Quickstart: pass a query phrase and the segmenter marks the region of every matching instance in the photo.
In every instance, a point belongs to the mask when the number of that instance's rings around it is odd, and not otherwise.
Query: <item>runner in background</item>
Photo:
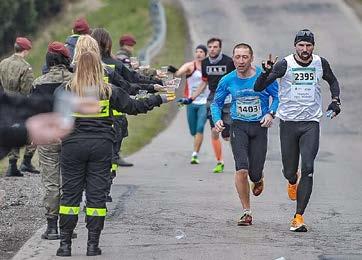
[[[195,91],[202,81],[201,62],[206,57],[207,53],[207,47],[204,45],[198,45],[195,50],[194,56],[194,60],[190,62],[185,63],[178,69],[172,66],[169,66],[169,71],[173,72],[175,76],[179,77],[185,75],[186,75],[186,83],[184,91],[184,97],[178,101],[182,104],[187,104],[187,117],[190,133],[194,138],[193,148],[193,152],[191,156],[191,164],[199,164],[199,159],[198,155],[203,141],[204,126],[206,122],[207,117],[206,104],[209,91],[206,87],[204,90],[190,105],[188,101],[192,96]]]
[[[219,133],[216,131],[214,123],[211,117],[210,105],[213,100],[216,89],[220,79],[225,75],[229,73],[235,69],[232,59],[228,56],[222,53],[222,40],[218,38],[212,38],[207,41],[208,53],[208,58],[204,59],[201,66],[202,70],[202,81],[198,88],[194,92],[189,100],[189,104],[198,97],[208,85],[210,92],[207,101],[207,116],[210,122],[211,130],[211,137],[212,145],[217,163],[213,171],[215,173],[221,173],[224,169],[224,163],[222,153],[222,145],[219,137]],[[222,118],[224,123],[225,129],[221,132],[221,136],[228,141],[230,137],[230,126],[231,122],[230,111],[230,106],[231,98],[226,98],[222,113]]]

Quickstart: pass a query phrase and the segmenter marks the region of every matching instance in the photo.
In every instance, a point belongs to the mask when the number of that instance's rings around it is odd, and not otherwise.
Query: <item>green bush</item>
[[[40,21],[41,21],[59,12],[62,8],[65,1],[59,0],[21,0],[17,1],[11,0],[0,0],[0,22],[1,26],[0,29],[0,43],[2,47],[0,50],[0,57],[12,49],[15,38],[20,35],[27,35],[35,32]]]

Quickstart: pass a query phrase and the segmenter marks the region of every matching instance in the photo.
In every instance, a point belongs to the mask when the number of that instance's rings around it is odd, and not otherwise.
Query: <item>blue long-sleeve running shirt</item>
[[[225,99],[227,95],[231,94],[232,98],[230,113],[233,120],[239,120],[249,122],[260,121],[264,115],[270,112],[274,112],[275,113],[278,107],[279,100],[278,95],[278,84],[275,80],[264,90],[261,92],[256,92],[253,90],[255,81],[261,73],[261,68],[256,66],[256,74],[249,78],[240,78],[235,70],[226,75],[220,80],[214,98],[214,100],[211,105],[211,112],[214,123],[221,119],[221,114]],[[270,97],[272,97],[272,101],[270,105]]]

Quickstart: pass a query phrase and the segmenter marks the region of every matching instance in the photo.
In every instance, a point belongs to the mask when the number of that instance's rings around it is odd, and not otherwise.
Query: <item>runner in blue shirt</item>
[[[253,184],[252,191],[255,196],[261,195],[264,187],[263,172],[267,149],[267,130],[272,124],[273,119],[279,103],[278,94],[278,85],[276,81],[272,82],[263,92],[254,92],[253,88],[256,80],[262,71],[260,67],[256,67],[252,65],[253,59],[253,51],[250,45],[242,43],[235,46],[233,50],[233,61],[236,69],[222,78],[219,82],[211,108],[212,118],[215,124],[216,130],[220,132],[224,129],[224,124],[221,118],[221,113],[225,99],[230,93],[232,97],[231,107],[230,111],[232,120],[231,131],[231,145],[236,167],[235,180],[235,184],[244,212],[237,224],[244,227],[252,224],[252,217],[250,207],[250,191],[248,175]],[[270,105],[270,97],[272,100]]]

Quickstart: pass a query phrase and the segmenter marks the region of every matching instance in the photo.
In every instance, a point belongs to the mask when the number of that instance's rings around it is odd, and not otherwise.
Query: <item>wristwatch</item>
[[[341,105],[341,102],[339,97],[333,97],[332,100],[332,102],[337,102],[337,105]]]
[[[267,112],[272,116],[273,119],[275,119],[275,113],[276,112],[272,111]]]

